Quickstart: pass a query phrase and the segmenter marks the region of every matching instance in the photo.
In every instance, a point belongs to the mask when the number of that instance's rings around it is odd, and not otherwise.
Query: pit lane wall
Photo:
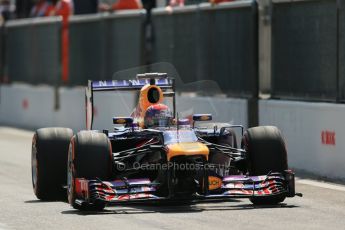
[[[302,170],[324,177],[345,180],[345,174],[344,168],[345,162],[345,143],[343,139],[345,135],[345,105],[341,104],[301,102],[276,100],[259,100],[259,121],[260,125],[274,125],[280,128],[286,140],[289,160],[289,166],[293,168]]]
[[[71,127],[75,132],[85,128],[85,87],[62,87],[57,90],[53,87],[49,86],[33,86],[21,84],[0,85],[0,124],[5,125],[24,128],[33,129],[44,127]],[[194,113],[213,113],[214,121],[221,122],[227,122],[235,124],[241,124],[247,127],[247,101],[244,99],[226,98],[202,97],[191,94],[177,95],[177,109],[180,113],[180,117],[186,117],[190,116]],[[95,105],[94,112],[94,129],[112,129],[112,116],[129,116],[135,106],[135,94],[119,92],[119,95],[113,92],[94,94],[94,101]]]

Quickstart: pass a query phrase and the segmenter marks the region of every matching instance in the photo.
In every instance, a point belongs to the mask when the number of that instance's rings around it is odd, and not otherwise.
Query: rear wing
[[[165,97],[173,97],[173,106],[174,114],[176,114],[176,109],[175,86],[175,78],[169,78],[166,73],[146,73],[144,74],[137,74],[136,79],[130,80],[117,80],[95,81],[88,80],[88,86],[86,89],[85,99],[86,111],[86,129],[91,131],[93,123],[93,116],[94,106],[93,95],[95,92],[114,91],[136,91],[141,90],[142,87],[148,84],[155,85],[161,88]]]
[[[149,79],[139,79],[137,80],[122,80],[102,81],[90,81],[88,86],[92,88],[90,89],[95,92],[96,91],[105,91],[126,90],[128,91],[133,90],[139,90],[144,86],[151,83]],[[154,79],[156,83],[153,83],[163,89],[169,89],[169,88],[173,90],[173,84],[172,79]]]

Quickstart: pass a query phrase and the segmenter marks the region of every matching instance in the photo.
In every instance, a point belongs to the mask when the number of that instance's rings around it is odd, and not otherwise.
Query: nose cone
[[[206,157],[206,159],[208,159],[209,151],[208,147],[205,145],[201,143],[197,142],[192,142],[194,143],[179,143],[171,144],[167,146],[168,150],[168,161],[170,161],[170,159],[176,156],[187,156],[202,155]]]

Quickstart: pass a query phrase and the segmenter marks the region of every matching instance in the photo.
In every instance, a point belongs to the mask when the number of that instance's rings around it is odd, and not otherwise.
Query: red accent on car
[[[88,180],[76,178],[75,181],[75,192],[79,198],[80,197],[86,198],[88,195]]]

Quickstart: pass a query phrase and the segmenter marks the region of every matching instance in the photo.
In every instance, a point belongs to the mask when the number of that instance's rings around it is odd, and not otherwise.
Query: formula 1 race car
[[[157,201],[195,201],[209,199],[249,198],[252,203],[261,205],[282,203],[285,198],[300,195],[295,193],[294,173],[288,169],[287,153],[284,141],[279,130],[273,126],[254,127],[245,131],[242,126],[236,125],[211,123],[212,114],[195,114],[188,119],[180,119],[176,111],[175,96],[175,80],[162,73],[138,74],[136,80],[90,81],[86,90],[86,114],[87,130],[81,131],[74,135],[72,129],[62,128],[44,128],[36,131],[33,138],[32,151],[32,179],[35,196],[42,200],[51,200],[66,197],[66,188],[69,203],[76,209],[85,210],[102,210],[106,205],[110,205]],[[113,123],[115,127],[113,131],[106,130],[98,131],[92,130],[93,116],[93,94],[100,91],[114,91],[117,90],[139,91],[138,106],[129,117],[113,117]],[[173,101],[172,111],[163,102],[164,97]],[[236,132],[242,135],[241,145],[238,147]]]

